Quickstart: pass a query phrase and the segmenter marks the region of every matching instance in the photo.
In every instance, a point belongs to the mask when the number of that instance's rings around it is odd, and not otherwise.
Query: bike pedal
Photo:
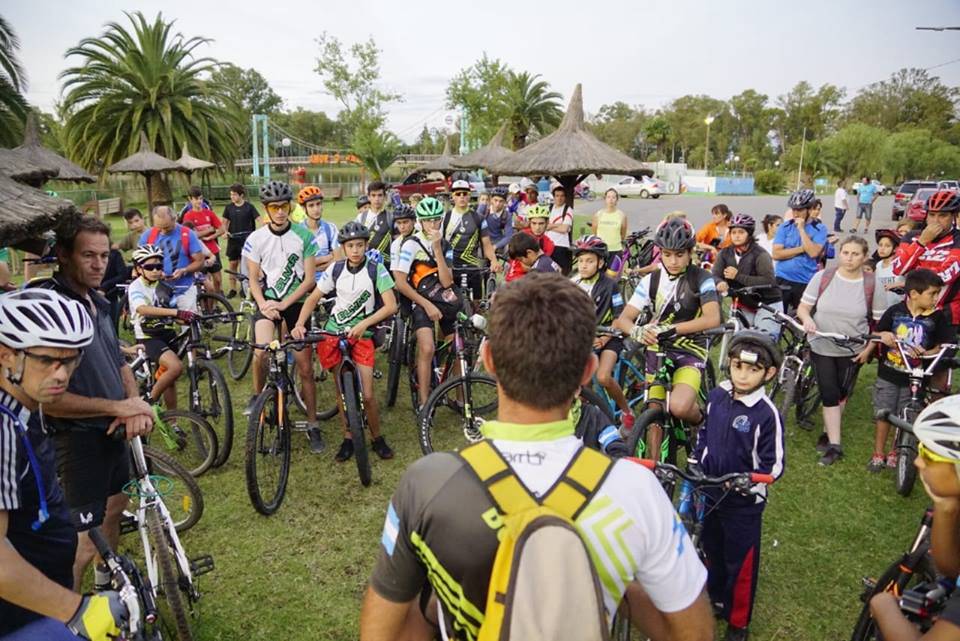
[[[378,380],[382,379],[383,375],[382,371],[378,369],[375,369],[373,373],[373,378],[377,380]]]
[[[213,557],[209,555],[203,555],[190,560],[190,567],[192,575],[195,577],[211,572],[215,569]]]
[[[138,524],[135,515],[127,513],[125,513],[122,517],[119,524],[119,529],[120,535],[130,534],[138,531]]]
[[[303,432],[307,431],[307,427],[308,425],[307,421],[293,421],[293,431],[298,432]]]
[[[865,603],[869,600],[877,586],[877,580],[871,577],[862,577],[861,582],[865,590],[860,594],[860,600]]]

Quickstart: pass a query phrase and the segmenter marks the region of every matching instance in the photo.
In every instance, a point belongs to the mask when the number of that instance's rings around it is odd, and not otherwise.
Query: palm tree
[[[27,115],[28,105],[20,92],[26,87],[24,71],[16,55],[21,44],[11,25],[0,15],[0,146],[9,147],[19,144],[22,127]]]
[[[533,129],[542,135],[559,125],[563,116],[563,111],[560,104],[561,94],[549,90],[549,84],[538,74],[532,75],[527,72],[516,73],[510,70],[508,78],[507,88],[504,98],[508,119],[511,124],[511,129],[514,133],[513,148],[518,150],[525,146],[527,138]]]
[[[193,152],[230,167],[237,151],[240,138],[236,110],[224,101],[225,91],[208,76],[220,66],[210,57],[194,57],[194,50],[210,41],[201,37],[186,38],[181,34],[172,32],[173,22],[165,22],[161,13],[150,24],[141,13],[125,13],[132,25],[132,31],[115,22],[107,23],[105,32],[98,38],[86,38],[67,52],[67,56],[79,56],[81,64],[66,69],[60,76],[65,79],[63,109],[69,115],[65,125],[64,138],[70,155],[79,163],[92,170],[100,171],[139,148],[139,132],[144,131],[154,151],[169,158],[176,158],[185,145]],[[167,196],[164,181],[160,180],[157,188],[161,197]]]
[[[353,151],[360,159],[366,169],[370,172],[372,180],[382,180],[384,173],[396,159],[400,153],[402,143],[393,133],[386,131],[377,131],[366,128],[360,128],[355,135],[353,142]]]

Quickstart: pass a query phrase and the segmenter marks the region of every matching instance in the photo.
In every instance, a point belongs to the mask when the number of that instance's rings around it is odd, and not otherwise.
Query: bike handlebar
[[[634,457],[627,457],[627,460],[637,463],[656,473],[661,471],[678,476],[697,485],[721,485],[730,482],[736,485],[754,485],[761,484],[770,485],[775,482],[775,478],[770,474],[751,472],[735,472],[713,477],[705,475],[699,468],[689,468],[685,470],[669,463],[664,463],[649,459],[642,459]]]
[[[770,306],[765,304],[761,304],[760,308],[773,314],[775,321],[783,325],[788,325],[802,335],[812,334],[806,330],[800,322],[787,314]],[[872,339],[876,335],[868,334],[857,336],[849,336],[842,334],[830,332],[823,332],[818,330],[811,333],[817,337],[829,339],[837,343],[862,343]]]
[[[246,275],[236,271],[228,269],[223,269],[224,273],[232,276],[242,281],[241,282],[250,280],[248,279],[250,278]]]

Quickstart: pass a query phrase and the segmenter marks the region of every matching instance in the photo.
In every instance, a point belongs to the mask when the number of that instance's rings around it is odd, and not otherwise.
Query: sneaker
[[[621,437],[625,439],[633,430],[635,423],[635,416],[631,413],[622,414],[621,421],[621,426],[620,431]]]
[[[878,473],[886,468],[886,457],[882,454],[874,453],[870,461],[866,467],[869,472]]]
[[[886,467],[888,468],[895,469],[897,466],[897,453],[894,449],[886,455]]]
[[[725,641],[747,641],[749,637],[748,627],[740,628],[730,625],[728,625],[727,631],[725,637]]]
[[[258,396],[251,396],[248,402],[243,411],[243,416],[251,416],[252,412]]]
[[[335,456],[335,461],[340,462],[344,462],[350,459],[353,455],[354,451],[354,447],[351,439],[344,439],[338,451]]]
[[[825,453],[829,445],[829,440],[826,433],[821,433],[816,444],[815,448],[818,453],[823,454]]]
[[[371,446],[374,452],[382,459],[391,459],[395,456],[393,451],[386,442],[384,437],[381,435],[372,441]]]
[[[308,424],[306,432],[309,440],[310,448],[313,453],[322,453],[325,449],[325,443],[321,432],[319,428],[316,424],[312,425]]]
[[[830,444],[818,462],[819,465],[824,466],[829,466],[833,464],[843,457],[842,449],[840,445]]]

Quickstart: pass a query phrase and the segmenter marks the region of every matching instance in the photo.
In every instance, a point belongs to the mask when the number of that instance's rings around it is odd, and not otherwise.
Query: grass
[[[329,449],[321,455],[310,454],[305,434],[295,434],[291,475],[285,502],[277,514],[266,518],[253,511],[246,493],[243,469],[243,446],[246,423],[241,412],[250,392],[249,378],[230,384],[237,430],[231,460],[199,479],[207,507],[201,522],[183,538],[189,554],[213,554],[217,570],[200,579],[203,594],[195,636],[202,641],[269,638],[338,640],[357,637],[360,600],[378,551],[385,507],[405,467],[420,455],[409,397],[402,382],[397,408],[382,410],[383,431],[398,455],[392,462],[372,458],[374,481],[368,489],[360,486],[354,463],[338,464],[331,459],[341,436],[336,419],[323,426]],[[872,451],[871,389],[876,369],[872,366],[862,373],[856,394],[847,408],[844,424],[845,459],[830,468],[818,467],[814,445],[820,426],[809,432],[787,423],[785,476],[773,488],[765,516],[759,589],[751,638],[760,641],[847,639],[860,609],[861,576],[878,574],[908,546],[927,501],[920,486],[905,500],[895,493],[890,471],[874,476],[863,469]],[[353,215],[353,203],[328,203],[327,216],[339,224]],[[329,382],[320,391],[321,404],[332,403]],[[136,541],[129,536],[122,543],[136,548]],[[115,228],[122,229],[122,219],[111,220]],[[380,380],[377,397],[385,397]]]

